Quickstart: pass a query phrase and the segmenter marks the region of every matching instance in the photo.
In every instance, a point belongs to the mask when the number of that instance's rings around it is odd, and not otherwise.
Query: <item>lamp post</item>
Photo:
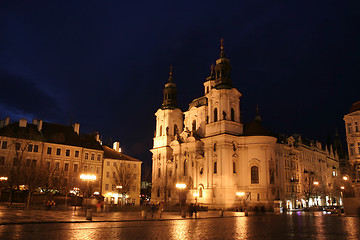
[[[80,177],[81,180],[85,182],[86,182],[86,189],[85,193],[86,191],[85,202],[86,202],[85,215],[86,217],[87,207],[88,207],[87,202],[87,197],[89,189],[89,186],[90,182],[95,181],[97,179],[96,175],[85,174],[81,174]]]
[[[186,188],[186,184],[182,183],[177,183],[176,186],[177,189],[179,189],[179,200],[180,210],[182,213],[182,201],[181,203],[182,190]]]
[[[116,188],[118,192],[118,197],[117,202],[118,208],[119,206],[120,192],[123,187],[121,185],[117,185]]]
[[[317,187],[319,184],[319,182],[318,181],[314,181],[313,183],[315,187],[314,186],[315,190],[315,194],[316,204],[318,206],[317,191]]]
[[[80,189],[76,187],[74,187],[73,190],[75,194],[75,206],[74,211],[76,211],[77,203],[77,196],[79,192]]]
[[[3,182],[8,180],[8,177],[2,176],[1,178],[0,176],[0,181]],[[0,188],[0,202],[1,200],[2,190],[3,190],[1,185]]]

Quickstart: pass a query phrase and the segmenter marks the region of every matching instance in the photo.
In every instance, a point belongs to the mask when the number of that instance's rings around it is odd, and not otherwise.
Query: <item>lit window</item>
[[[213,169],[213,173],[217,173],[217,162],[214,162],[213,166],[214,168]]]
[[[7,149],[7,141],[3,141],[2,144],[2,149]]]
[[[252,184],[256,184],[259,183],[259,170],[257,166],[252,166],[251,169],[251,182]]]
[[[28,146],[28,151],[31,152],[32,152],[33,148],[33,146],[34,145],[30,144]]]

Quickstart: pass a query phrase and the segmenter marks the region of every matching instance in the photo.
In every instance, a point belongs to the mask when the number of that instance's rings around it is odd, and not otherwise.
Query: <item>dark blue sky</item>
[[[162,89],[168,78],[169,64],[174,66],[174,80],[178,87],[178,102],[184,111],[191,100],[203,94],[203,82],[210,72],[210,66],[219,57],[219,41],[222,36],[225,41],[225,52],[232,62],[232,82],[242,94],[242,111],[245,121],[251,121],[255,114],[255,106],[259,103],[264,125],[271,131],[287,134],[299,133],[308,137],[325,141],[328,134],[333,135],[336,126],[344,136],[343,115],[347,113],[352,103],[360,100],[360,2],[331,0],[317,1],[241,1],[133,1],[41,1],[1,0],[0,5],[0,119],[10,115],[12,120],[39,118],[47,121],[65,124],[80,122],[80,132],[98,131],[105,142],[119,140],[125,153],[147,162],[151,161],[150,151],[155,123],[154,114],[162,102]]]

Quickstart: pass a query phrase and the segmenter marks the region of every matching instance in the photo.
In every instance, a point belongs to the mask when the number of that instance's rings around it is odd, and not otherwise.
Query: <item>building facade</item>
[[[253,121],[243,125],[241,120],[240,101],[242,95],[232,84],[230,60],[225,56],[224,49],[222,44],[219,58],[211,71],[210,75],[204,82],[204,96],[195,99],[190,103],[187,111],[181,111],[177,105],[177,89],[172,76],[172,70],[163,91],[164,97],[162,107],[155,112],[156,120],[156,129],[153,141],[152,156],[152,201],[156,202],[161,201],[170,202],[174,204],[181,202],[194,202],[214,208],[223,207],[228,208],[238,206],[257,206],[272,207],[281,200],[285,202],[289,200],[294,202],[291,206],[296,206],[296,200],[301,200],[296,194],[301,189],[296,181],[300,179],[302,153],[307,150],[287,143],[279,144],[278,139],[261,126],[261,118],[258,114]],[[186,189],[177,188],[181,182]],[[290,181],[285,183],[284,179],[293,179]]]
[[[350,109],[348,115],[347,113],[344,117],[346,132],[346,138],[348,146],[348,151],[349,161],[351,166],[351,170],[350,174],[353,182],[353,188],[354,186],[356,196],[360,198],[360,100],[359,102],[354,103]]]
[[[103,153],[98,134],[86,135],[88,134],[80,134],[79,129],[80,125],[67,126],[50,123],[34,119],[30,124],[23,118],[18,122],[10,123],[10,119],[6,118],[1,124],[0,129],[0,176],[7,176],[10,188],[20,185],[24,185],[27,190],[34,191],[36,190],[31,188],[45,187],[68,192],[75,187],[80,187],[84,182],[80,178],[80,174],[90,174],[96,176],[96,180],[91,182],[92,192],[101,192]],[[47,178],[47,182],[41,181]]]
[[[122,153],[118,142],[115,142],[112,149],[106,146],[102,146],[104,151],[104,164],[103,171],[102,194],[105,198],[105,204],[130,205],[140,205],[140,197],[141,171],[141,167],[142,161],[128,156]]]

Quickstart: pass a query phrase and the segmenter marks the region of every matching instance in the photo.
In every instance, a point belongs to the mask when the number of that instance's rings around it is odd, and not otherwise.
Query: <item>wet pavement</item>
[[[94,216],[92,221],[86,221],[82,211],[79,216],[71,211],[14,210],[0,209],[0,240],[25,239],[99,239],[103,240],[108,239],[207,239],[360,239],[360,221],[359,217],[353,217],[324,214],[319,212],[311,213],[270,214],[244,217],[243,213],[225,212],[224,217],[220,217],[218,211],[201,212],[197,219],[191,218],[182,219],[178,213],[165,213],[160,220],[157,215],[156,220],[141,220],[141,213],[135,212],[100,213]],[[8,218],[13,215],[12,222],[9,220],[5,223],[4,217]],[[56,214],[58,222],[52,223]]]

